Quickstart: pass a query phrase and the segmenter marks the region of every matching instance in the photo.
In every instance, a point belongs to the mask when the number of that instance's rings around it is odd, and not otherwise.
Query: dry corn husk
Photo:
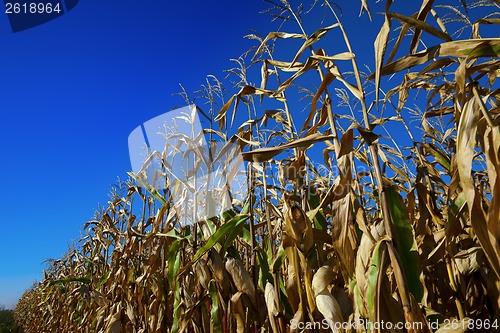
[[[484,260],[484,254],[481,247],[474,247],[469,249],[461,251],[455,255],[454,260],[460,273],[465,276],[468,276],[480,269],[481,262]]]
[[[385,233],[383,223],[378,223],[370,228],[370,233],[371,237],[368,235],[363,233],[357,253],[356,257],[355,276],[357,284],[362,291],[366,290],[365,289],[366,281],[366,271],[367,271],[371,256],[371,253],[377,241],[382,238]]]
[[[345,332],[341,329],[337,330],[336,327],[341,327],[343,321],[342,312],[339,303],[335,299],[331,293],[325,289],[316,295],[316,304],[319,311],[328,321],[331,326],[333,332]],[[337,323],[338,326],[334,325]]]
[[[209,269],[205,260],[204,259],[200,259],[199,261],[194,264],[194,268],[196,275],[197,279],[202,286],[207,290],[209,289],[208,285],[209,285],[211,278],[210,270]]]
[[[291,322],[295,324],[296,325],[290,325],[292,326],[290,332],[293,333],[298,333],[299,331],[298,325],[296,324],[303,322],[304,320],[304,316],[302,310],[299,309],[299,310],[295,312],[294,316],[291,321]]]
[[[291,238],[297,247],[303,252],[308,252],[312,246],[314,241],[313,236],[312,224],[308,217],[300,207],[294,204],[291,205],[287,204],[287,208],[285,216],[286,227],[286,231],[287,235]]]
[[[236,287],[238,291],[242,292],[248,295],[255,306],[256,303],[256,295],[255,286],[249,274],[246,270],[242,262],[238,259],[233,258],[229,257],[226,262],[225,266],[227,271],[231,276]]]
[[[314,275],[312,282],[312,289],[315,295],[315,296],[322,292],[322,291],[327,289],[328,285],[331,283],[334,278],[334,273],[332,267],[327,265],[328,266],[324,266],[320,267]]]
[[[330,265],[326,265],[319,268],[315,274],[312,281],[312,289],[315,295],[316,305],[319,311],[329,323],[333,332],[343,332],[343,330],[335,330],[335,323],[340,326],[343,322],[342,310],[338,302],[328,290],[328,287],[334,278],[334,273],[332,268]]]
[[[245,332],[245,328],[244,311],[242,302],[241,298],[242,294],[242,292],[238,292],[232,296],[231,299],[231,313],[236,322],[236,331],[237,333],[241,333]]]
[[[267,308],[267,312],[270,324],[272,329],[274,333],[279,333],[276,323],[275,317],[278,313],[278,308],[277,304],[278,300],[275,292],[274,287],[271,283],[267,282],[266,284],[265,291],[265,299]]]
[[[221,286],[222,293],[227,296],[229,289],[229,278],[225,267],[221,257],[219,253],[214,249],[209,250],[209,256],[208,265],[212,272],[214,280]]]

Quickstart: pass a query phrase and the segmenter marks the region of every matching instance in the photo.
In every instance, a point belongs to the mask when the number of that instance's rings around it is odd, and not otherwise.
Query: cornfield
[[[342,20],[358,19],[331,2],[322,0],[298,5],[284,1],[271,2],[268,12],[279,28],[262,36],[256,32],[246,36],[256,45],[236,60],[225,81],[210,75],[193,97],[183,90],[182,97],[210,119],[210,135],[222,142],[235,142],[243,151],[248,177],[248,196],[242,201],[233,201],[234,209],[195,224],[180,225],[171,198],[179,194],[146,186],[137,173],[114,187],[107,206],[97,211],[93,220],[84,225],[85,236],[61,258],[48,263],[43,280],[24,293],[15,310],[16,320],[25,332],[423,332],[493,332],[500,326],[500,159],[500,90],[496,80],[500,75],[500,38],[494,38],[500,22],[500,1],[446,2],[427,0],[404,5],[403,1],[361,2],[361,15],[371,16],[375,7],[383,13],[383,26],[371,25],[380,32],[357,53],[374,58],[372,67],[359,63]]]

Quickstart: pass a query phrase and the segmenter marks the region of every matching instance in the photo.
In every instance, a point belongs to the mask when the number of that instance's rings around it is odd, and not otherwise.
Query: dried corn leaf
[[[260,53],[262,49],[267,42],[272,39],[287,39],[292,38],[296,39],[298,38],[302,38],[306,39],[307,37],[306,35],[302,34],[293,33],[279,32],[270,32],[265,38],[262,42],[258,49],[255,52],[256,55]]]
[[[378,34],[374,43],[375,59],[375,87],[376,101],[379,97],[380,77],[380,72],[382,68],[385,54],[387,46],[389,36],[391,29],[391,22],[389,16],[385,15],[385,19],[381,29]]]
[[[393,13],[388,13],[387,15],[392,18],[395,18],[402,22],[421,30],[425,31],[435,36],[448,42],[452,40],[452,39],[447,33],[437,29],[431,26],[424,21],[411,17],[406,16],[401,14]],[[414,49],[417,42],[412,41],[411,47]]]
[[[275,156],[287,149],[310,146],[314,143],[324,141],[331,140],[335,137],[332,135],[323,135],[316,133],[303,138],[298,139],[286,144],[274,147],[256,149],[252,151],[243,153],[243,159],[247,161],[260,162],[268,161]]]
[[[429,12],[432,8],[432,6],[434,2],[434,0],[423,0],[422,3],[421,7],[418,13],[416,18],[418,21],[425,22],[426,19]],[[419,43],[422,31],[422,28],[421,28],[417,26],[414,30],[414,34],[412,40],[410,44],[410,53],[415,53]],[[449,35],[445,32],[444,30],[444,35]]]
[[[334,24],[324,28],[321,28],[316,31],[309,37],[308,37],[304,43],[298,51],[292,61],[292,64],[296,62],[305,49],[306,49],[321,39],[326,33],[332,29],[337,27],[341,24],[337,23]]]
[[[491,39],[476,39],[453,41],[440,44],[427,49],[427,50],[401,58],[383,67],[380,74],[382,76],[393,74],[415,66],[423,64],[438,57],[465,57],[470,59],[479,57],[492,56],[496,56],[500,54],[500,38],[493,38]],[[374,74],[369,77],[373,79]]]

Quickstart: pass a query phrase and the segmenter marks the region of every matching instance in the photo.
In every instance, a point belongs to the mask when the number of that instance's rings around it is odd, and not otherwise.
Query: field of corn
[[[85,236],[61,258],[48,263],[43,280],[24,293],[15,310],[16,319],[24,332],[373,332],[492,332],[500,330],[500,163],[500,86],[496,80],[500,75],[500,1],[379,1],[361,0],[362,16],[384,16],[382,27],[372,22],[368,28],[379,31],[375,40],[366,40],[362,50],[354,50],[344,22],[359,19],[357,13],[342,11],[342,5],[322,0],[301,4],[270,1],[267,13],[276,24],[275,31],[247,35],[256,45],[237,60],[224,81],[211,75],[194,95],[182,92],[186,104],[196,103],[199,112],[209,117],[211,139],[240,145],[247,165],[249,195],[243,201],[233,202],[235,209],[198,223],[182,227],[177,219],[172,198],[181,194],[148,187],[138,173],[114,186],[108,206],[96,212],[95,219],[84,224]],[[373,60],[370,66],[359,62],[360,54]]]

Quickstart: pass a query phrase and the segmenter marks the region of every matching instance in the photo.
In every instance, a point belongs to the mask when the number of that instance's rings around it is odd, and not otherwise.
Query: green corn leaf
[[[172,244],[169,250],[168,269],[168,276],[171,287],[174,293],[173,318],[171,332],[173,333],[177,333],[179,329],[180,318],[181,312],[181,289],[180,282],[177,280],[175,278],[179,272],[181,264],[181,259],[180,242],[177,240],[172,243]]]
[[[198,250],[193,259],[192,262],[196,262],[198,260],[209,250],[225,236],[229,234],[230,235],[233,230],[240,227],[240,225],[244,223],[250,216],[246,214],[239,214],[225,224],[220,227],[208,240],[203,247]]]
[[[431,154],[442,167],[448,172],[450,171],[451,163],[450,157],[448,156],[437,147],[434,144],[430,144],[426,147],[428,147]]]
[[[327,228],[327,223],[325,218],[321,210],[316,210],[317,207],[320,206],[321,202],[320,198],[317,193],[315,188],[311,185],[308,190],[309,196],[309,209],[314,212],[314,217],[313,215],[312,219],[314,223],[314,228],[317,229],[322,230],[326,230]]]
[[[224,242],[221,253],[225,253],[225,252],[237,236],[242,234],[242,229],[244,228],[245,224],[246,218],[242,220],[238,219],[234,226],[229,232]]]
[[[457,197],[451,204],[448,213],[448,222],[445,227],[445,229],[446,235],[450,235],[454,229],[454,227],[457,223],[458,222],[457,217],[464,208],[466,203],[466,199],[465,192],[461,192]]]
[[[166,233],[156,233],[155,236],[160,237],[169,237],[174,238],[180,240],[187,240],[191,245],[193,242],[193,238],[192,234],[185,235],[185,236],[180,234],[176,229],[173,229]]]
[[[266,290],[265,289],[265,286],[267,282],[273,282],[273,278],[270,272],[270,269],[268,263],[267,256],[263,249],[259,247],[259,248],[256,249],[257,253],[258,267],[258,284],[262,291]]]
[[[423,287],[419,278],[420,274],[419,259],[418,250],[417,252],[412,226],[410,222],[406,206],[402,198],[399,194],[394,186],[387,186],[385,189],[389,206],[392,222],[394,226],[395,235],[397,239],[397,246],[402,262],[408,285],[410,291],[417,300],[421,300],[423,296]]]
[[[217,288],[214,280],[210,280],[209,287],[212,304],[211,313],[211,321],[213,325],[213,328],[214,332],[221,332],[221,325],[219,317],[219,303],[217,295]]]
[[[62,279],[53,281],[49,283],[49,286],[59,285],[63,285],[72,282],[79,282],[87,284],[91,284],[91,280],[87,278],[77,277],[72,277],[70,278]]]
[[[278,272],[280,269],[286,256],[286,253],[283,247],[281,245],[276,256],[274,259],[272,264],[273,272]]]
[[[368,283],[367,293],[368,311],[370,319],[375,322],[377,319],[377,310],[379,307],[379,280],[383,278],[384,270],[382,266],[382,257],[384,252],[385,242],[383,241],[379,241],[373,250],[372,254],[371,261],[368,271],[368,276],[367,285]]]

